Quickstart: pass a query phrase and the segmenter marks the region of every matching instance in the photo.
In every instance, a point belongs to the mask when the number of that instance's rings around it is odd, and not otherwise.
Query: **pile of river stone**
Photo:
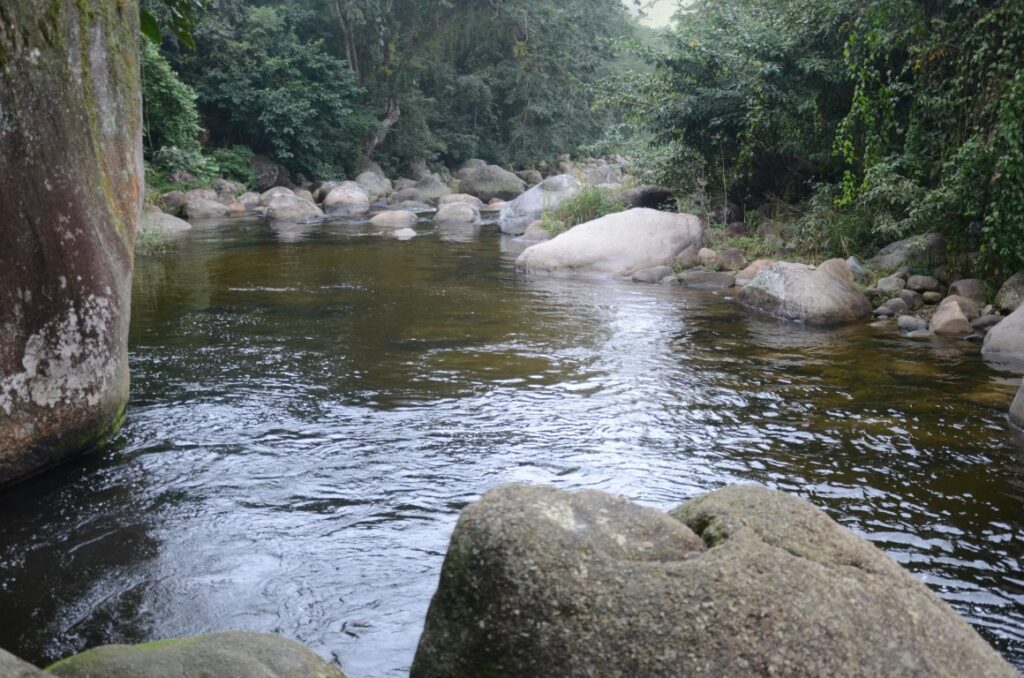
[[[848,531],[812,505],[786,494],[754,486],[737,486],[700,496],[666,514],[599,491],[570,493],[547,487],[512,485],[494,489],[463,511],[454,532],[411,671],[412,678],[447,678],[563,676],[833,676],[1010,677],[1019,675],[969,625],[915,577],[867,541]],[[57,663],[45,673],[0,650],[0,675],[12,678],[184,678],[188,676],[255,678],[342,678],[342,672],[293,641],[261,634],[231,632],[141,645],[100,647]]]

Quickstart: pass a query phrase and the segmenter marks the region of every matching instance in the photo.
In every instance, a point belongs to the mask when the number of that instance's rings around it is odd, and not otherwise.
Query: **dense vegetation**
[[[663,184],[684,195],[713,222],[775,220],[784,224],[780,242],[797,242],[813,257],[864,253],[894,239],[931,230],[943,231],[957,252],[982,252],[974,266],[995,274],[1024,266],[1024,3],[1007,0],[702,0],[682,4],[673,27],[657,35],[638,29],[621,0],[155,0],[144,12],[144,27],[173,26],[159,49],[145,48],[147,158],[159,180],[205,179],[218,174],[249,182],[252,154],[263,155],[312,180],[350,175],[371,159],[396,173],[425,160],[454,166],[472,156],[519,167],[536,166],[566,153],[623,153],[633,158],[640,178]]]
[[[166,0],[145,6],[144,23],[152,37],[161,24],[178,26],[173,17],[193,14],[180,39],[165,36],[159,53],[146,49],[148,158],[166,176],[178,168],[196,177],[223,169],[210,157],[217,147],[262,154],[309,178],[335,178],[352,172],[367,159],[395,169],[414,161],[437,160],[452,165],[473,157],[523,166],[573,151],[599,137],[607,114],[593,109],[597,84],[615,67],[615,45],[632,28],[628,13],[621,0],[508,0],[484,3],[467,0],[211,0],[203,12],[201,0]]]
[[[640,163],[654,179],[694,195],[720,220],[740,219],[768,201],[797,204],[795,240],[823,255],[857,253],[906,235],[937,229],[949,237],[958,252],[983,252],[981,264],[993,272],[1021,268],[1024,257],[1024,3],[1006,0],[700,0],[681,12],[663,47],[648,52],[655,71],[613,97],[633,125]]]

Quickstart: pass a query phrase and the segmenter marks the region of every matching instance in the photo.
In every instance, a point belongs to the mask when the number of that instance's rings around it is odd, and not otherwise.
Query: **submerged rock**
[[[1017,360],[1024,361],[1024,305],[1012,314],[990,329],[986,337],[983,347],[983,354],[998,357],[1007,357]]]
[[[408,210],[389,210],[376,215],[369,221],[372,225],[385,228],[397,228],[402,229],[411,228],[418,223],[419,219],[417,214]]]
[[[843,260],[835,259],[826,262],[816,269],[802,264],[780,262],[769,266],[759,273],[743,290],[739,296],[741,302],[777,317],[818,326],[838,325],[867,319],[873,314],[870,302],[856,287],[848,266]]]
[[[903,315],[898,318],[898,326],[901,332],[905,334],[909,334],[915,332],[924,331],[928,330],[928,322],[921,318],[910,315]]]
[[[223,677],[252,678],[344,678],[344,674],[337,668],[329,664],[300,643],[273,635],[245,632],[226,632],[197,637],[167,640],[133,646],[123,645],[109,645],[90,650],[57,663],[46,670],[51,674],[65,678],[205,678]]]
[[[800,499],[757,487],[735,487],[708,494],[665,514],[601,492],[568,493],[545,487],[509,486],[495,489],[464,510],[455,530],[412,669],[412,678],[499,676],[763,676],[767,675],[964,676],[1017,676],[1016,672],[962,619],[915,577],[873,546]]]
[[[544,210],[555,210],[564,202],[572,198],[580,189],[580,184],[574,177],[567,175],[560,175],[549,178],[525,192],[502,209],[499,218],[499,227],[502,232],[511,235],[522,235],[530,224],[542,218]]]
[[[648,284],[655,284],[659,283],[666,278],[673,275],[673,268],[666,266],[660,266],[637,271],[632,277],[632,282]]]
[[[524,233],[518,240],[525,242],[543,242],[552,239],[551,232],[545,227],[542,221],[536,221],[529,226]]]
[[[516,268],[527,273],[550,272],[568,272],[622,276],[631,276],[639,270],[661,266],[670,266],[679,260],[685,265],[694,265],[703,241],[703,229],[698,218],[692,215],[667,213],[643,208],[638,208],[609,215],[575,227],[551,240],[531,247],[521,254],[516,263]]]

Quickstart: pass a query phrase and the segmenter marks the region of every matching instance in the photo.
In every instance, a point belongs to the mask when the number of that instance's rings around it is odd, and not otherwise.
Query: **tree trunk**
[[[401,115],[400,105],[397,99],[392,99],[389,103],[388,110],[384,119],[378,124],[378,128],[374,135],[365,145],[364,154],[365,159],[372,160],[373,153],[382,145],[390,131],[399,120]]]
[[[95,448],[121,424],[128,397],[127,341],[135,233],[140,213],[143,189],[138,9],[136,0],[1,0],[0,5],[0,371],[0,486],[30,475]]]

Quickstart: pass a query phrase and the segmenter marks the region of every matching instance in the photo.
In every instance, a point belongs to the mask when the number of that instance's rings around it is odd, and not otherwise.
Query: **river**
[[[810,330],[747,313],[726,295],[611,281],[518,278],[512,267],[518,248],[491,228],[431,231],[407,243],[373,236],[360,224],[272,228],[256,220],[204,224],[160,254],[138,260],[131,335],[133,396],[127,425],[105,450],[0,494],[0,646],[40,665],[90,646],[234,629],[274,632],[302,641],[356,678],[405,675],[459,510],[492,486],[511,482],[546,483],[568,489],[600,488],[664,510],[707,490],[738,482],[759,483],[803,496],[913,570],[1020,668],[1024,668],[1024,438],[1005,419],[1020,373],[983,362],[977,347],[957,341],[912,342],[866,325],[831,331]]]

